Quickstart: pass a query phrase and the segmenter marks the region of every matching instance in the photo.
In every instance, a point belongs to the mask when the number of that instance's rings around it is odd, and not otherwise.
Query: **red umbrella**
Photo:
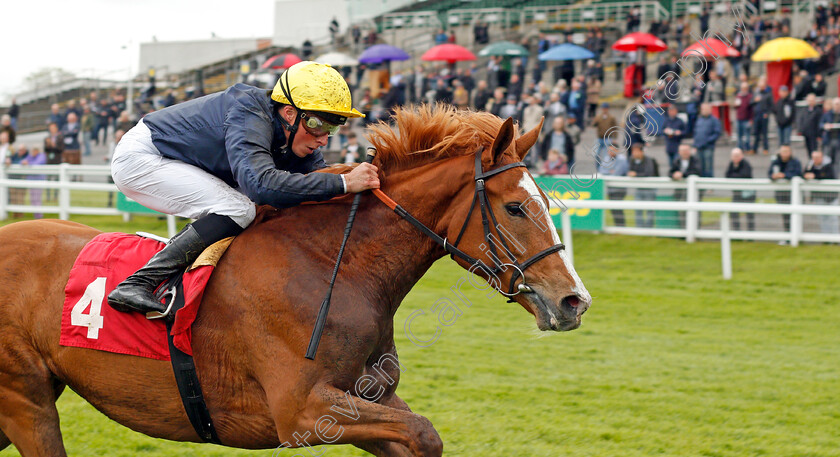
[[[476,56],[466,48],[455,44],[442,44],[433,47],[424,53],[421,57],[422,60],[427,61],[446,61],[452,63],[457,61],[472,60],[476,60]]]
[[[731,46],[715,38],[709,38],[697,42],[685,49],[682,54],[684,56],[692,50],[691,54],[699,54],[706,58],[729,57],[739,57],[741,54]]]
[[[667,49],[667,44],[650,33],[635,32],[625,35],[613,44],[612,49],[625,52],[635,51],[642,47],[649,52],[660,52]]]
[[[285,54],[280,54],[269,57],[261,66],[262,69],[286,69],[303,60],[294,54],[290,53],[283,53]]]

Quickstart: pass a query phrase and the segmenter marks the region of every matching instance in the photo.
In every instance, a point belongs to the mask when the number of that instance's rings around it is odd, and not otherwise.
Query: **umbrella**
[[[635,51],[642,47],[649,52],[660,52],[666,50],[667,46],[664,42],[653,35],[648,33],[636,32],[625,35],[613,44],[612,49],[625,52]]]
[[[327,64],[334,67],[351,66],[355,66],[359,64],[359,61],[352,57],[348,55],[342,53],[336,52],[331,52],[320,55],[313,60],[319,63]]]
[[[691,51],[697,51],[690,54],[696,54],[698,53],[705,58],[729,57],[739,57],[741,53],[729,45],[715,38],[709,38],[698,42],[697,42],[686,48],[682,55],[684,56]]]
[[[544,52],[539,54],[538,59],[542,61],[582,60],[587,59],[594,58],[594,53],[580,46],[569,43],[564,43],[553,47]]]
[[[401,61],[411,59],[410,55],[403,50],[397,47],[385,44],[381,44],[371,46],[364,51],[360,56],[358,60],[360,63],[369,64],[376,64],[388,61]]]
[[[806,42],[802,40],[790,37],[782,37],[767,42],[760,46],[752,56],[752,61],[774,61],[797,60],[817,58],[821,55],[810,45]]]
[[[496,56],[517,57],[528,56],[529,54],[528,50],[521,46],[508,41],[501,41],[489,45],[480,50],[478,54],[480,56]]]
[[[476,60],[476,56],[469,50],[462,46],[454,44],[442,44],[433,47],[424,53],[421,57],[422,60],[427,61],[446,61],[450,63],[467,60]]]
[[[303,60],[294,54],[290,53],[283,53],[285,54],[280,54],[269,57],[261,66],[262,69],[285,69],[290,67],[297,63],[301,62]]]

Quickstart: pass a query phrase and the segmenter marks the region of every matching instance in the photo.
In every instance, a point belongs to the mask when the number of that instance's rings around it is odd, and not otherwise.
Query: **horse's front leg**
[[[274,413],[280,439],[285,447],[304,447],[325,444],[355,444],[380,456],[441,457],[443,443],[429,420],[407,410],[368,401],[326,384],[320,384],[313,389],[306,402],[305,408],[290,421],[288,415],[288,403],[278,403]],[[404,446],[410,453],[396,453],[401,450],[399,445]],[[383,442],[393,442],[399,444],[389,444]]]
[[[378,457],[413,457],[411,451],[406,447],[396,442],[388,441],[377,441],[365,443],[356,444],[357,447],[370,453]],[[405,401],[392,392],[382,398],[379,402],[383,405],[410,412],[410,409]]]

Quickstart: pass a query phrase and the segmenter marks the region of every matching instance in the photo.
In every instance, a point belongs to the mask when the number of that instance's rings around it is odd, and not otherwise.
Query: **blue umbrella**
[[[358,59],[360,63],[369,64],[371,63],[376,64],[388,61],[401,61],[410,59],[412,57],[401,49],[397,47],[385,44],[378,44],[368,48],[362,53]]]
[[[539,53],[538,60],[544,61],[582,60],[596,57],[593,53],[585,48],[569,43],[564,43],[559,45],[555,46],[540,54]]]

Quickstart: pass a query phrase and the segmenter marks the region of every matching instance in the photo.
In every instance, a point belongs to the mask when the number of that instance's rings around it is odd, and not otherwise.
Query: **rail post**
[[[732,279],[732,267],[731,248],[730,231],[729,233],[730,225],[730,212],[722,212],[720,220],[721,228],[721,252],[722,270],[723,278],[727,280]]]
[[[59,186],[58,194],[59,204],[59,218],[63,220],[69,220],[70,196],[70,189],[66,186],[69,182],[69,164],[65,163],[59,164],[59,178],[58,182]]]
[[[0,188],[0,220],[5,220],[8,216],[6,209],[8,202],[8,186],[2,185]],[[6,180],[8,176],[7,175],[6,167],[4,165],[0,165],[0,180]]]
[[[571,223],[571,217],[568,209],[562,212],[562,227],[563,237],[562,241],[565,245],[565,250],[567,253],[569,258],[569,262],[574,263],[573,246],[573,241]]]
[[[790,240],[791,246],[795,247],[799,245],[802,232],[802,222],[803,218],[801,213],[794,213],[790,215]],[[803,181],[801,177],[796,176],[791,179],[791,208],[797,208],[802,206],[803,202],[801,185]]]
[[[167,215],[167,226],[168,234],[169,238],[173,238],[177,233],[177,228],[176,223],[175,216],[171,215]]]
[[[698,225],[699,213],[695,210],[686,211],[686,242],[693,243],[696,239],[696,232]],[[698,188],[697,181],[698,177],[695,175],[689,175],[687,178],[687,184],[686,197],[689,204],[698,202]]]

